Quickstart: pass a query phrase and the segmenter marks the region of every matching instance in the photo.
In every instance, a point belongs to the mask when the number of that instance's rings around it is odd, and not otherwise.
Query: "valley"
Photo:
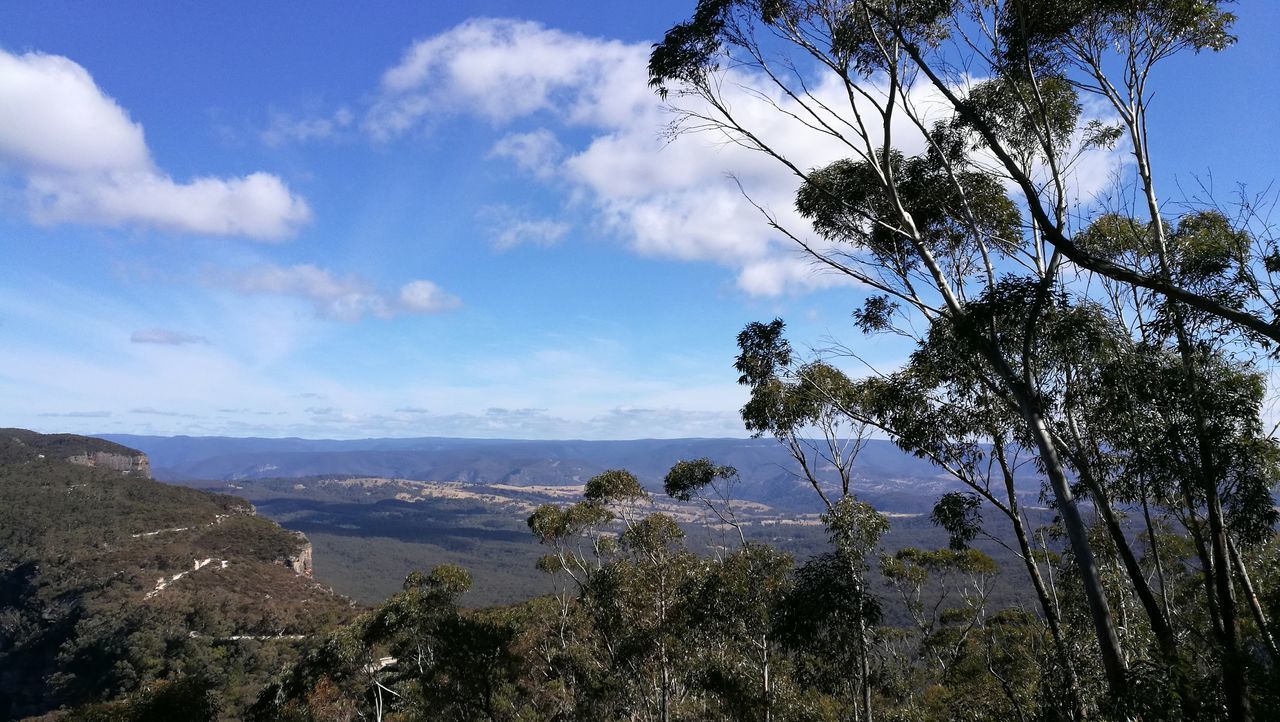
[[[730,545],[736,535],[699,503],[673,501],[662,492],[662,477],[678,460],[706,457],[738,469],[740,477],[732,490],[730,506],[747,539],[776,545],[802,559],[827,550],[828,540],[820,522],[821,504],[813,489],[799,477],[795,462],[775,439],[691,439],[612,441],[541,441],[434,438],[326,440],[104,435],[147,452],[158,478],[208,491],[235,495],[250,501],[260,513],[287,528],[305,533],[315,548],[315,577],[361,603],[374,603],[399,590],[405,575],[441,564],[457,564],[470,570],[475,583],[461,601],[474,606],[515,603],[552,590],[551,580],[535,566],[545,551],[531,534],[525,520],[540,504],[568,505],[580,499],[586,479],[612,467],[634,472],[653,498],[650,510],[665,512],[684,527],[690,546],[705,551]],[[929,521],[929,512],[940,494],[961,488],[928,462],[903,452],[886,440],[870,440],[854,464],[856,493],[889,516],[892,525],[885,541],[889,548],[945,545],[946,535]],[[1020,495],[1028,508],[1039,505],[1039,481],[1031,474],[1019,474]],[[992,544],[989,553],[1004,559],[1008,551]]]

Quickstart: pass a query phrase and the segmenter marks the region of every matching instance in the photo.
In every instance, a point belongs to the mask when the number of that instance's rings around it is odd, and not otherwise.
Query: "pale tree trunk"
[[[983,343],[981,350],[999,375],[1016,403],[1019,411],[1030,431],[1056,499],[1059,514],[1080,575],[1099,647],[1099,652],[1110,691],[1116,698],[1123,698],[1127,690],[1127,667],[1088,535],[1088,531],[1071,490],[1062,460],[1046,422],[1029,394],[998,352]]]
[[[1224,659],[1222,678],[1230,719],[1242,722],[1253,719],[1247,683],[1247,665],[1239,645],[1236,602],[1231,577],[1231,566],[1227,546],[1227,536],[1218,489],[1214,448],[1208,436],[1207,423],[1199,403],[1202,386],[1198,377],[1195,351],[1189,337],[1185,314],[1181,302],[1170,299],[1178,351],[1181,357],[1185,378],[1191,391],[1198,455],[1197,474],[1205,497],[1214,570],[1213,581],[1221,622],[1221,641]],[[1160,276],[1171,283],[1173,278],[1164,224],[1160,214],[1147,145],[1145,99],[1131,87],[1129,112],[1121,114],[1129,131],[1150,219],[1150,226],[1155,234]]]
[[[1074,663],[1062,631],[1060,617],[1041,575],[1028,538],[1017,499],[1013,473],[1009,466],[1004,451],[1003,444],[996,443],[994,450],[1002,472],[1009,501],[1009,515],[1024,563],[1042,609],[1065,675],[1072,701],[1073,713],[1077,720],[1087,720],[1087,713]]]
[[[1243,591],[1252,614],[1273,664],[1280,664],[1280,650],[1272,633],[1269,621],[1257,595],[1246,566],[1233,540],[1228,536],[1228,549]]]

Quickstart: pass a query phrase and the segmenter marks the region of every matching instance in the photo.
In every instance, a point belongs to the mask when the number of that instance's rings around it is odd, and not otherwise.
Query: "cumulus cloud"
[[[588,199],[600,225],[643,255],[717,262],[737,270],[740,285],[750,293],[775,294],[789,287],[823,285],[797,272],[793,249],[771,232],[738,187],[740,181],[758,201],[799,224],[791,210],[795,182],[770,161],[717,137],[681,136],[672,141],[661,132],[673,119],[647,86],[648,45],[593,38],[551,29],[534,22],[479,18],[411,46],[399,64],[384,73],[379,98],[364,120],[365,129],[382,140],[423,127],[442,114],[466,113],[502,126],[536,120],[539,127],[507,131],[491,148],[489,157],[507,161],[540,180],[569,185],[571,193]],[[832,142],[800,133],[752,92],[740,90],[735,97],[736,106],[753,113],[751,120],[782,136],[801,164],[813,165],[838,156]],[[493,241],[499,250],[521,243],[551,244],[568,231],[567,225],[547,219],[513,219],[497,225]],[[740,85],[749,86],[754,79],[739,77]]]
[[[130,341],[136,344],[181,345],[196,344],[209,344],[208,339],[203,336],[188,334],[184,332],[158,328],[153,328],[135,331],[131,334]]]
[[[625,112],[622,108],[610,108],[575,90],[580,87],[597,88],[615,77],[615,69],[624,63],[645,62],[648,46],[589,38],[547,29],[537,23],[502,19],[475,19],[413,45],[404,55],[400,63],[383,73],[380,98],[365,119],[365,126],[374,136],[385,139],[413,128],[424,118],[458,110],[477,113],[495,120],[510,120],[540,111],[569,112],[587,117],[597,115],[600,111]],[[624,89],[619,87],[608,95],[613,102]],[[648,95],[643,81],[637,94]]]
[[[300,298],[310,302],[318,316],[337,320],[354,321],[370,316],[386,319],[399,315],[439,313],[461,307],[461,300],[427,280],[412,280],[393,292],[380,291],[368,281],[356,275],[338,275],[329,270],[310,264],[301,264],[290,266],[264,265],[246,269],[213,272],[205,275],[208,283],[248,295],[272,295]]]
[[[71,222],[112,226],[135,225],[180,232],[274,240],[289,237],[312,216],[307,204],[274,175],[258,171],[239,177],[198,177],[185,182],[175,180],[156,166],[145,141],[143,129],[118,103],[99,88],[87,70],[66,57],[32,52],[16,55],[0,50],[0,165],[9,166],[23,176],[31,220],[44,224]]]
[[[425,128],[441,117],[460,115],[482,118],[505,132],[488,153],[541,180],[567,189],[571,200],[586,199],[601,226],[642,255],[718,263],[736,271],[738,285],[748,293],[764,295],[850,283],[847,277],[815,273],[793,244],[768,226],[756,204],[784,226],[802,234],[810,227],[794,210],[794,194],[799,180],[773,160],[721,132],[666,134],[675,118],[647,86],[649,45],[589,37],[516,19],[475,19],[410,46],[398,64],[384,72],[377,99],[363,121],[363,128],[381,141]],[[742,68],[726,69],[719,87],[737,119],[801,168],[818,167],[852,152],[842,141],[812,128],[818,124],[765,77]],[[847,113],[848,98],[839,80],[824,72],[806,88],[821,105]],[[900,150],[911,155],[924,149],[923,135],[901,112],[893,129]],[[902,99],[927,115],[947,111],[935,90],[922,82]],[[690,112],[707,112],[694,98],[678,99]],[[499,247],[519,241],[520,234],[497,237]],[[831,127],[849,128],[831,114]]]

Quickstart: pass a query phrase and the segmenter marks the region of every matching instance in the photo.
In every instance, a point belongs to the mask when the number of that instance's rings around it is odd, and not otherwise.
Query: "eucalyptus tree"
[[[502,667],[492,662],[502,656],[500,639],[482,642],[472,634],[475,624],[462,618],[457,598],[471,587],[471,576],[463,569],[450,565],[439,565],[428,574],[416,571],[407,576],[401,592],[320,640],[300,661],[284,671],[276,681],[263,690],[248,715],[250,719],[386,719],[400,714],[429,718],[431,709],[457,719],[477,716],[459,710],[477,700],[476,685],[489,687],[481,704],[491,704],[493,687],[487,684]],[[458,669],[459,659],[476,655],[486,656],[490,661],[465,671],[473,675],[469,678]],[[466,688],[457,694],[449,694],[450,686]]]
[[[678,461],[668,472],[663,481],[664,491],[669,497],[681,501],[697,500],[708,509],[723,527],[733,528],[737,533],[741,546],[747,546],[745,534],[733,510],[732,499],[733,487],[741,480],[737,471],[733,466],[718,465],[705,458]]]
[[[792,556],[765,544],[749,543],[728,554],[718,563],[708,565],[706,572],[694,579],[687,594],[685,625],[690,635],[706,641],[690,660],[698,685],[711,695],[731,719],[766,722],[787,717],[777,712],[788,690],[779,690],[779,680],[786,680],[785,648],[779,643],[775,620],[777,607],[791,588]]]
[[[824,506],[822,520],[853,590],[860,713],[863,720],[872,720],[870,632],[875,616],[867,601],[867,559],[873,554],[888,526],[887,518],[856,497],[854,486],[854,463],[869,437],[867,421],[858,412],[853,386],[841,371],[821,361],[801,363],[783,334],[784,323],[776,318],[772,323],[750,323],[738,336],[739,353],[734,366],[740,372],[739,383],[751,388],[751,396],[742,411],[745,426],[756,435],[771,434],[786,446],[805,479]]]
[[[937,680],[947,680],[952,665],[963,653],[970,636],[982,627],[985,621],[987,602],[999,571],[998,565],[987,555],[974,549],[944,549],[929,551],[908,547],[880,558],[880,572],[895,591],[915,626],[924,655],[938,668]],[[944,625],[956,626],[955,634],[944,636],[938,633]],[[925,595],[932,588],[933,593]]]
[[[796,209],[806,223],[788,223],[758,204],[765,221],[821,267],[852,278],[873,293],[854,317],[863,331],[896,331],[917,340],[916,360],[934,369],[923,391],[933,404],[945,407],[961,394],[986,398],[979,435],[994,450],[996,436],[1030,452],[1048,484],[1087,607],[1107,685],[1122,714],[1136,650],[1124,649],[1077,494],[1086,493],[1122,563],[1125,590],[1140,602],[1156,657],[1190,717],[1200,714],[1195,692],[1183,674],[1177,632],[1131,545],[1112,499],[1114,469],[1094,463],[1106,441],[1086,416],[1096,409],[1076,385],[1144,341],[1089,286],[1091,272],[1149,296],[1142,302],[1170,329],[1160,346],[1180,358],[1194,449],[1181,472],[1197,479],[1187,508],[1194,538],[1198,514],[1205,516],[1203,563],[1222,661],[1219,677],[1231,719],[1251,717],[1235,614],[1232,564],[1224,492],[1237,486],[1226,438],[1258,439],[1238,424],[1218,433],[1203,400],[1221,369],[1205,351],[1203,331],[1209,318],[1236,348],[1280,336],[1270,317],[1276,307],[1271,274],[1280,271],[1280,256],[1266,238],[1229,242],[1197,276],[1179,271],[1176,246],[1162,218],[1147,130],[1153,68],[1179,51],[1219,50],[1230,44],[1232,15],[1210,0],[700,0],[691,19],[672,28],[650,55],[650,82],[678,113],[675,131],[707,130],[774,159],[798,181]],[[1132,153],[1152,239],[1134,259],[1097,251],[1079,221],[1097,215],[1096,206],[1078,196],[1081,166],[1117,144]],[[793,449],[804,408],[776,402],[787,384],[757,370],[790,366],[790,348],[774,341],[782,329],[758,323],[744,331],[738,369],[754,394],[743,414],[749,429],[774,433]],[[794,137],[769,137],[751,123],[759,108],[774,110],[845,157],[811,169],[790,152]],[[1247,484],[1257,509],[1270,471],[1253,463],[1259,482]],[[1083,111],[1089,94],[1102,100],[1111,112],[1089,117]],[[820,390],[831,366],[807,363]],[[852,405],[824,390],[829,409]]]
[[[1078,718],[1085,714],[1076,670],[1078,654],[1062,625],[1058,602],[1041,569],[1040,557],[1014,480],[1028,442],[1017,434],[1019,419],[978,383],[955,343],[944,333],[923,343],[906,368],[890,374],[855,381],[827,363],[797,361],[783,334],[784,324],[779,319],[769,324],[750,324],[740,337],[739,369],[752,368],[751,398],[743,410],[747,428],[800,435],[814,414],[801,411],[819,406],[859,428],[873,427],[887,434],[906,452],[928,459],[971,491],[944,495],[935,509],[935,520],[951,534],[954,547],[963,548],[979,534],[1001,545],[1022,561],[1035,591],[1054,644],[1069,706]],[[977,505],[983,501],[1009,521],[1017,543],[1013,547],[981,526]],[[1038,355],[1058,359],[1079,346],[1077,337],[1064,340],[1064,347],[1036,346]],[[854,556],[859,581],[865,572],[865,556],[875,547],[874,540]],[[842,544],[838,535],[832,537],[838,548]]]
[[[701,569],[698,560],[683,544],[684,532],[670,516],[655,512],[633,521],[619,536],[619,555],[604,566],[585,591],[584,600],[591,610],[595,631],[610,640],[612,662],[609,671],[616,694],[612,713],[624,717],[637,715],[665,722],[679,717],[678,710],[691,692],[689,669],[692,639],[681,626],[690,581]]]

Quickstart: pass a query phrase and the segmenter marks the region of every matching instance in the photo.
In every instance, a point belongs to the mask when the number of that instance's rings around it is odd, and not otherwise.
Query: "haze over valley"
[[[737,468],[741,478],[732,490],[732,509],[750,539],[781,544],[804,557],[820,552],[826,541],[820,524],[821,503],[788,451],[774,439],[684,439],[616,441],[540,441],[434,438],[326,440],[213,437],[154,437],[108,434],[101,437],[148,453],[157,480],[245,497],[264,515],[289,528],[304,532],[314,545],[316,577],[360,601],[374,602],[395,591],[408,572],[449,562],[470,568],[476,581],[466,600],[473,604],[507,603],[526,598],[531,590],[550,591],[550,581],[534,567],[542,551],[524,521],[541,504],[569,505],[581,498],[585,481],[609,469],[630,469],[655,496],[654,508],[678,519],[701,546],[729,542],[723,531],[701,531],[709,513],[704,507],[665,498],[661,481],[676,461],[706,457]],[[860,495],[894,518],[893,545],[946,539],[926,518],[938,496],[960,486],[930,463],[899,450],[886,440],[870,440],[859,453],[855,470]],[[1029,506],[1037,504],[1039,481],[1026,474],[1021,489]]]

